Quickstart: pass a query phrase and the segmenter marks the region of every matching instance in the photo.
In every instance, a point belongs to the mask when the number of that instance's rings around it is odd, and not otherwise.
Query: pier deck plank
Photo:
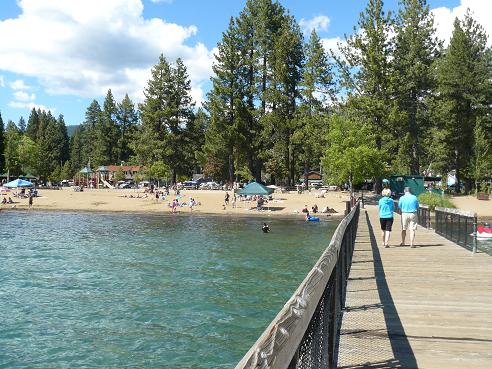
[[[368,206],[361,211],[352,267],[347,288],[346,308],[342,321],[338,368],[447,368],[492,368],[492,257],[482,253],[474,254],[429,230],[419,227],[416,234],[416,248],[398,246],[401,240],[399,215],[395,219],[389,248],[382,247],[377,210],[376,206]]]

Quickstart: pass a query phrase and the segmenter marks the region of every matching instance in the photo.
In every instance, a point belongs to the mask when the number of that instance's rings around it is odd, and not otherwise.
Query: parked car
[[[199,188],[205,190],[219,190],[223,187],[221,185],[217,183],[212,181],[213,182],[210,182],[202,183]]]
[[[185,181],[184,183],[183,181],[182,187],[185,189],[198,189],[198,183],[195,181]]]
[[[123,189],[133,188],[132,187],[130,183],[128,183],[124,182],[126,183],[122,183],[118,185],[118,188]]]

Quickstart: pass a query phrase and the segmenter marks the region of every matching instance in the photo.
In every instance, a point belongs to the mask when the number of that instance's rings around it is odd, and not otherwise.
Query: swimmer
[[[265,223],[263,223],[262,230],[265,233],[269,233],[270,231],[270,230],[269,226]]]

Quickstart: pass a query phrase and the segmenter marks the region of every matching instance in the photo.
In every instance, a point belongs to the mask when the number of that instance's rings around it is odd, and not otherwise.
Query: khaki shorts
[[[415,213],[403,213],[401,214],[402,226],[402,230],[416,230],[417,228],[417,214]]]

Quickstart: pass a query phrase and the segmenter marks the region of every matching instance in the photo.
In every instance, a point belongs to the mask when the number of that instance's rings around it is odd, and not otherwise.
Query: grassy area
[[[442,197],[441,195],[434,193],[426,192],[419,195],[418,198],[420,204],[424,204],[429,206],[432,212],[435,208],[436,207],[455,208],[455,205],[451,202],[449,197],[447,196]]]

